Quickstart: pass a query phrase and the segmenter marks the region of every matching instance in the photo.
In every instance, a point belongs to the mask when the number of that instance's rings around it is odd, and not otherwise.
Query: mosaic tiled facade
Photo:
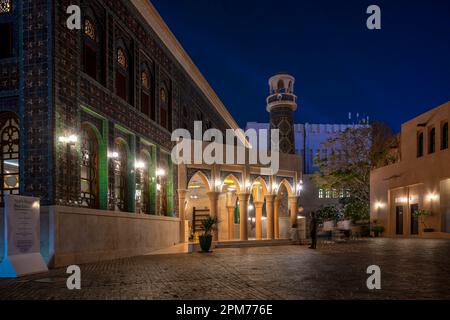
[[[61,205],[80,206],[82,202],[80,180],[85,173],[82,164],[83,149],[80,141],[72,144],[65,142],[64,137],[74,136],[82,137],[84,128],[90,128],[98,149],[97,161],[96,206],[101,209],[113,209],[114,187],[117,177],[112,159],[119,139],[126,145],[128,174],[124,182],[128,194],[126,211],[134,212],[136,208],[135,198],[137,173],[134,167],[143,151],[147,152],[144,180],[149,193],[151,207],[157,206],[156,194],[161,187],[158,183],[159,178],[155,173],[162,165],[166,181],[161,192],[167,195],[166,215],[173,215],[177,210],[176,192],[177,188],[177,169],[170,164],[169,153],[172,147],[170,136],[172,129],[181,127],[192,130],[194,120],[202,120],[206,127],[213,127],[223,130],[228,127],[225,121],[129,0],[11,0],[12,12],[0,15],[0,23],[12,26],[13,47],[11,57],[0,57],[0,112],[10,111],[18,115],[20,126],[20,194],[41,197],[42,205]],[[79,5],[82,12],[82,30],[70,30],[66,24],[69,16],[66,11],[69,5]],[[127,73],[124,83],[120,82],[117,52],[118,47],[124,47],[127,55]],[[89,26],[97,56],[85,44],[87,18],[94,23],[95,31]],[[147,96],[153,113],[144,114],[143,103]],[[144,67],[148,83],[147,95],[142,95]],[[121,98],[118,92],[122,85],[127,93],[126,99]],[[157,208],[149,213],[157,213]]]

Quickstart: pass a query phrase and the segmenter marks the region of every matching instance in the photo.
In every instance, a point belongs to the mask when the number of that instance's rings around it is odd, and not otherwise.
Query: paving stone
[[[198,253],[181,255],[146,256],[82,265],[82,290],[70,292],[65,285],[66,274],[64,269],[52,270],[45,275],[35,275],[19,279],[0,280],[0,299],[36,299],[40,300],[59,299],[193,299],[197,300],[218,299],[248,299],[252,300],[285,299],[450,299],[450,240],[397,239],[374,239],[322,246],[315,252],[304,246],[288,246],[259,248],[219,249],[208,255]],[[367,267],[374,264],[380,266],[382,271],[382,290],[372,292],[366,288]]]

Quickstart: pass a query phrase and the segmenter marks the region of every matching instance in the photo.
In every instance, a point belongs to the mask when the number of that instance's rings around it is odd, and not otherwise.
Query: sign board
[[[13,278],[25,275],[49,271],[40,251],[40,205],[39,198],[28,197],[13,195],[5,195],[4,200],[5,205],[4,209],[5,229],[4,235],[5,239],[4,259],[0,265],[0,278]]]

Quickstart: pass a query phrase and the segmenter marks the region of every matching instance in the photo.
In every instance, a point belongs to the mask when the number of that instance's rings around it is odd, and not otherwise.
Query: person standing
[[[317,222],[316,215],[314,211],[312,211],[310,215],[311,216],[310,227],[311,244],[310,249],[316,249],[317,243]]]

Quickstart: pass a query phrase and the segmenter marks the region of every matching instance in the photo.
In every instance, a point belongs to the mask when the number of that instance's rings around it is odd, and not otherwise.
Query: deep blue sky
[[[385,121],[398,132],[402,123],[427,110],[450,100],[450,0],[391,0],[387,1],[325,0],[288,0],[282,1],[252,0],[151,0],[173,32],[240,125],[244,127],[247,121],[268,122],[268,115],[265,111],[265,99],[268,93],[268,77],[280,70],[286,70],[296,77],[296,87],[300,108],[296,115],[296,122],[325,123],[347,123],[349,112],[367,114],[373,119]],[[382,12],[382,31],[369,31],[366,27],[366,8],[372,4],[380,5]]]

